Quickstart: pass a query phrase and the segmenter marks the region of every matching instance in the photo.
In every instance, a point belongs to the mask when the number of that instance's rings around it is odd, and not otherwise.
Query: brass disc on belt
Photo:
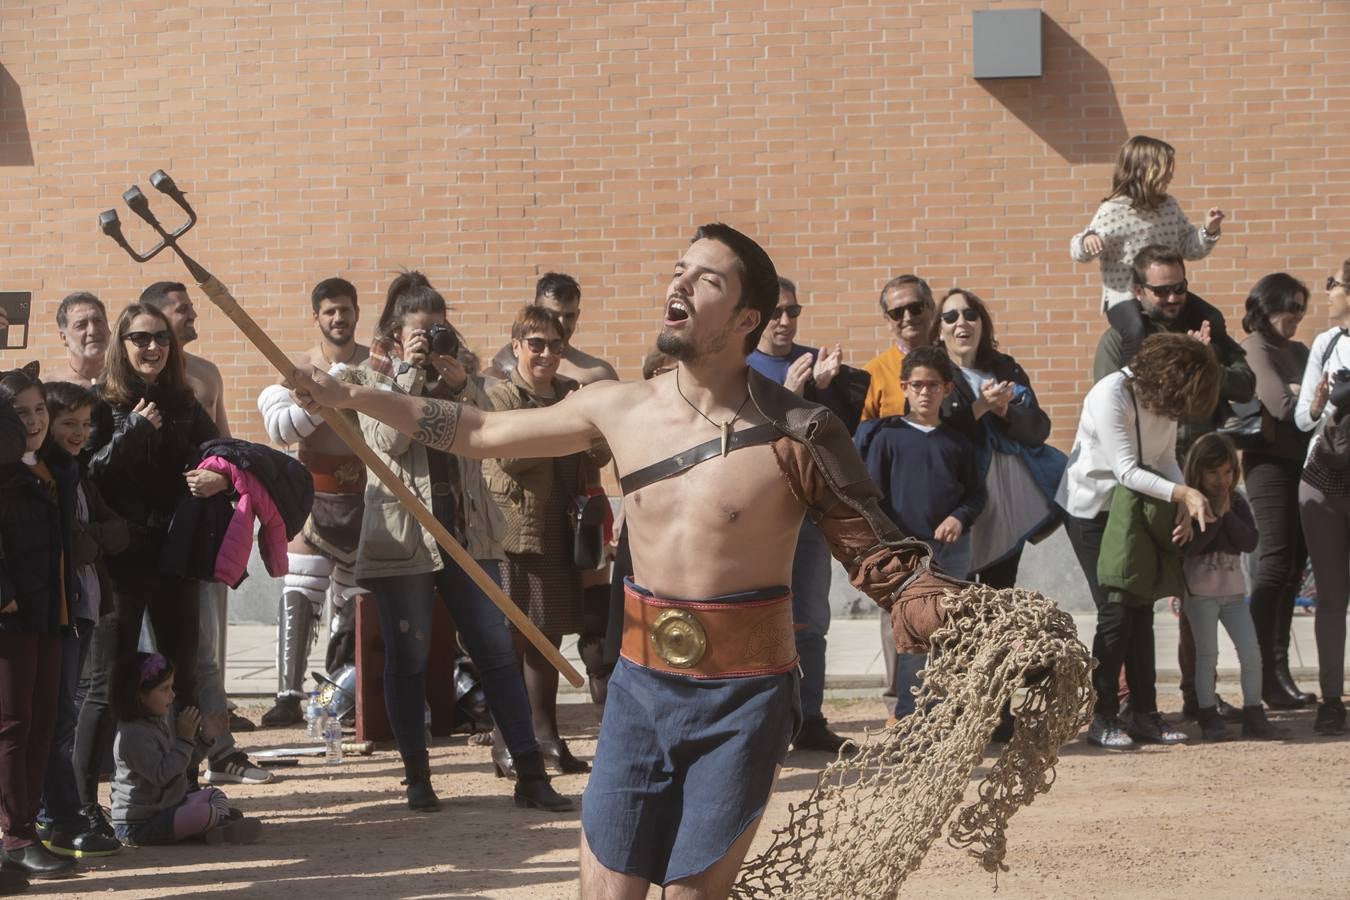
[[[681,609],[666,609],[658,615],[649,630],[650,639],[658,655],[669,665],[679,668],[691,667],[697,664],[705,654],[707,646],[707,637],[702,625],[692,613]]]

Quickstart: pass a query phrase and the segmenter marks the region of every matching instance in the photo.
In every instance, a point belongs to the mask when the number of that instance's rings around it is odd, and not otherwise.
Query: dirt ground
[[[1309,710],[1275,717],[1291,734],[1284,743],[1239,742],[1106,753],[1078,741],[1065,748],[1053,790],[1011,820],[1007,871],[996,882],[963,853],[939,843],[906,886],[906,895],[928,897],[1040,898],[1044,897],[1343,898],[1350,894],[1350,738],[1314,738]],[[268,823],[262,842],[245,847],[192,845],[124,850],[118,857],[82,863],[79,878],[33,885],[29,896],[73,898],[115,893],[120,897],[198,896],[265,898],[575,898],[578,814],[551,815],[514,808],[508,783],[493,777],[487,749],[458,736],[438,741],[432,752],[434,782],[444,804],[439,814],[412,814],[402,802],[401,767],[393,749],[331,767],[316,759],[282,770],[273,785],[226,788],[238,806]],[[755,846],[765,845],[771,828],[785,822],[789,803],[803,798],[826,760],[821,753],[793,753],[788,759]],[[880,724],[884,713],[879,701],[852,701],[827,707],[834,728],[853,735]],[[590,756],[598,721],[589,705],[562,708],[575,753]],[[240,743],[249,750],[296,743],[298,731],[241,734]],[[579,797],[586,775],[557,777],[558,790]]]

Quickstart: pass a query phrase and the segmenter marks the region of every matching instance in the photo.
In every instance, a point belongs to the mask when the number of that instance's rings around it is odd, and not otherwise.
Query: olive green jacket
[[[1118,485],[1113,492],[1108,521],[1101,543],[1097,569],[1098,582],[1108,593],[1110,601],[1139,606],[1150,605],[1159,598],[1182,595],[1185,584],[1182,563],[1183,549],[1172,541],[1177,507],[1175,503],[1150,497]]]

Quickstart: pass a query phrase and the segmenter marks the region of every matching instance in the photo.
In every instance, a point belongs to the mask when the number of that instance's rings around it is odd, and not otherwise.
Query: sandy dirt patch
[[[906,896],[998,898],[1105,897],[1345,897],[1350,894],[1350,738],[1314,738],[1310,711],[1273,716],[1288,728],[1290,740],[1280,743],[1240,742],[1106,753],[1078,741],[1065,748],[1054,789],[1014,817],[1009,836],[1009,870],[995,881],[962,852],[938,844],[906,886]],[[29,896],[83,898],[111,893],[127,897],[198,896],[332,900],[336,898],[574,898],[578,814],[552,815],[514,808],[508,783],[493,777],[487,749],[458,736],[437,741],[432,751],[433,777],[444,807],[436,814],[412,814],[402,802],[401,765],[392,749],[330,768],[317,759],[280,773],[272,785],[225,788],[235,804],[268,823],[261,843],[244,847],[200,845],[129,849],[108,860],[83,862],[79,878],[34,884]],[[822,754],[791,754],[756,842],[763,847],[770,828],[786,821],[788,803],[803,799],[825,761]],[[838,731],[856,735],[881,723],[884,709],[876,700],[829,704],[827,712]],[[593,750],[598,718],[588,705],[561,709],[574,751],[586,758]],[[298,730],[240,735],[240,743],[249,750],[299,741]],[[557,789],[577,798],[588,776],[557,776]]]

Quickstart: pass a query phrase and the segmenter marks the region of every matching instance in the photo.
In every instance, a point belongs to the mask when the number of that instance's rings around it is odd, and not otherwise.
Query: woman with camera
[[[1304,372],[1294,419],[1301,430],[1314,432],[1298,489],[1299,512],[1318,591],[1315,628],[1322,699],[1313,725],[1317,734],[1336,735],[1345,733],[1346,715],[1343,699],[1347,601],[1350,594],[1350,388],[1350,260],[1346,260],[1325,282],[1334,326],[1316,336]]]
[[[355,574],[359,583],[374,592],[385,646],[384,693],[387,712],[404,765],[408,807],[417,810],[436,810],[440,803],[431,783],[425,731],[425,664],[431,648],[433,597],[438,591],[457,626],[460,640],[478,668],[486,700],[515,761],[517,806],[569,811],[573,803],[552,789],[531,723],[529,706],[504,616],[454,561],[445,559],[439,547],[378,478],[369,477]],[[458,334],[446,324],[446,302],[420,272],[406,272],[391,283],[369,356],[357,374],[366,383],[417,396],[451,399],[487,408],[482,382],[464,367]],[[500,581],[502,519],[488,494],[479,463],[430,448],[364,414],[359,418],[365,440],[495,581]]]
[[[595,468],[608,462],[608,451],[594,451],[557,458],[510,458],[485,461],[484,469],[492,496],[506,516],[504,589],[534,623],[557,647],[563,635],[580,631],[583,595],[581,573],[574,562],[571,511],[579,496],[585,495]],[[508,380],[493,385],[488,395],[495,410],[541,407],[554,404],[579,387],[576,382],[556,374],[566,344],[557,314],[542,307],[526,306],[517,316],[511,330],[511,346],[517,362]],[[590,765],[575,758],[558,732],[556,710],[558,672],[540,652],[517,638],[537,734],[545,757],[561,773],[586,772]]]

